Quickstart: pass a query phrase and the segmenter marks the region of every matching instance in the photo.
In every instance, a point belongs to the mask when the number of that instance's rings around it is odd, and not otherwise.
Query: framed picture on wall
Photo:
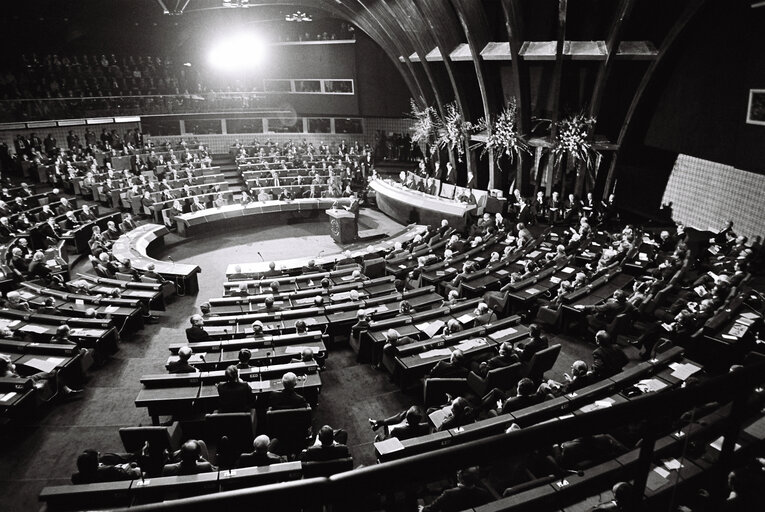
[[[752,124],[765,125],[765,89],[750,89],[747,116],[747,123]]]

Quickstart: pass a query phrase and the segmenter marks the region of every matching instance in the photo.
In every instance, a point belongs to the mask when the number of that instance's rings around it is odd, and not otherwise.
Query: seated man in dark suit
[[[528,378],[522,378],[517,385],[515,396],[506,397],[506,393],[498,388],[494,388],[482,398],[481,406],[485,409],[489,408],[488,416],[495,416],[499,414],[505,414],[534,405],[543,401],[544,397],[536,392],[537,388],[533,381]],[[503,400],[501,407],[496,403]]]
[[[183,346],[178,351],[178,360],[168,364],[168,371],[171,373],[195,373],[199,371],[188,362],[193,354],[193,350],[187,346]]]
[[[196,342],[208,341],[210,338],[209,334],[203,329],[204,321],[201,315],[195,314],[190,317],[191,327],[186,329],[186,333],[187,341],[191,343]]]
[[[420,509],[421,512],[456,512],[477,507],[492,501],[492,497],[490,493],[484,489],[477,487],[480,481],[479,476],[479,470],[476,466],[458,471],[457,476],[458,483],[457,487],[446,490],[430,504]]]
[[[251,408],[250,398],[251,392],[249,385],[241,380],[236,366],[231,365],[225,369],[226,381],[218,384],[217,387],[219,399],[218,411],[222,413],[243,412],[249,412]]]
[[[489,371],[497,368],[501,368],[509,366],[520,361],[514,352],[512,344],[507,341],[500,346],[499,354],[480,364],[477,370],[478,374],[485,377]]]
[[[441,360],[431,369],[429,377],[434,378],[459,378],[466,377],[469,372],[466,359],[462,350],[455,349],[448,360]]]
[[[591,329],[598,330],[605,328],[617,315],[625,311],[627,303],[626,301],[627,297],[623,290],[615,290],[612,297],[608,299],[605,302],[599,305],[585,306],[579,309],[588,314],[587,321]]]
[[[318,444],[311,446],[303,451],[300,457],[303,462],[317,461],[327,461],[348,458],[350,454],[348,447],[335,441],[336,432],[328,425],[324,425],[320,430],[317,437]]]
[[[253,452],[249,453],[245,453],[240,456],[237,463],[237,467],[242,468],[247,467],[264,466],[284,462],[284,458],[269,451],[269,447],[271,443],[270,438],[266,435],[258,435],[253,442]]]
[[[518,353],[520,360],[525,363],[529,362],[535,353],[546,348],[548,348],[549,344],[547,337],[542,335],[541,328],[536,324],[531,324],[529,327],[529,340],[514,348]]]
[[[375,431],[383,426],[383,433],[376,436],[375,441],[379,441],[390,437],[394,437],[400,440],[404,440],[428,434],[430,430],[428,423],[422,423],[422,414],[418,406],[411,406],[409,409],[391,417],[380,420],[369,420],[371,428]]]
[[[292,372],[288,372],[283,375],[282,380],[283,390],[272,392],[269,401],[270,408],[275,410],[284,409],[304,408],[308,406],[306,399],[295,391],[297,380],[297,376]]]
[[[58,240],[60,240],[62,233],[60,226],[56,223],[55,218],[51,217],[39,229],[40,234],[44,237],[45,241],[48,246],[55,245]]]
[[[598,346],[593,352],[592,372],[596,379],[601,379],[610,377],[621,371],[628,361],[627,357],[621,348],[612,344],[611,338],[606,331],[601,330],[596,333],[595,338]]]
[[[191,475],[203,473],[213,472],[217,470],[212,464],[201,457],[202,451],[199,442],[194,440],[190,440],[182,445],[180,452],[181,462],[167,464],[163,467],[162,476],[170,476]]]
[[[129,459],[134,458],[128,454],[105,454],[102,456],[95,450],[88,449],[77,457],[77,466],[78,472],[73,474],[71,478],[73,484],[87,484],[119,481],[136,479],[141,477],[141,469]]]

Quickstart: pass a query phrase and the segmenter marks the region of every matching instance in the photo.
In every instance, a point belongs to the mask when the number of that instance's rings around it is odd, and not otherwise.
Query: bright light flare
[[[252,34],[246,33],[241,33],[229,37],[219,42],[213,47],[208,56],[209,61],[212,66],[222,71],[235,71],[251,69],[259,66],[265,60],[266,46],[264,42]]]

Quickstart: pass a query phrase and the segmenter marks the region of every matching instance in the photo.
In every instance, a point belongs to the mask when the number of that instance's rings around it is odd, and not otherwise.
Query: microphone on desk
[[[170,256],[169,256],[166,258],[170,261],[174,264],[175,264],[175,263],[174,259]]]
[[[264,259],[262,255],[258,250],[257,252],[258,256],[260,257],[263,262],[264,260]]]
[[[317,254],[316,258],[318,258],[325,252],[323,249]]]

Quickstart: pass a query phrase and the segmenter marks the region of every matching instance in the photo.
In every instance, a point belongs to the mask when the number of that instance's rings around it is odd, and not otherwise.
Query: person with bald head
[[[486,376],[490,370],[509,366],[519,361],[519,357],[515,354],[512,343],[508,342],[503,342],[499,349],[499,354],[479,364],[477,373],[482,376]]]
[[[207,473],[217,471],[217,468],[207,461],[202,456],[202,447],[199,441],[193,440],[189,440],[182,445],[180,451],[180,462],[167,464],[163,467],[162,476],[169,476],[192,475],[202,473]]]
[[[291,409],[308,407],[308,403],[304,397],[296,392],[297,380],[297,376],[292,372],[288,372],[283,375],[282,380],[283,390],[273,391],[270,396],[269,403],[270,408],[275,410],[284,409]]]
[[[170,373],[197,373],[199,370],[190,364],[189,361],[194,352],[189,346],[183,346],[178,350],[177,359],[168,363],[167,368]]]
[[[269,437],[263,434],[256,437],[253,442],[253,451],[249,453],[245,453],[240,456],[236,467],[243,468],[247,467],[266,466],[282,462],[286,462],[284,458],[269,451],[271,441]]]
[[[309,347],[304,347],[299,357],[293,358],[290,361],[290,363],[296,363],[300,362],[309,363],[316,361],[313,350]]]
[[[210,337],[206,330],[203,328],[204,324],[204,320],[201,315],[195,314],[190,317],[190,321],[191,327],[186,329],[186,333],[187,341],[191,343],[196,342],[206,341],[210,339]]]

